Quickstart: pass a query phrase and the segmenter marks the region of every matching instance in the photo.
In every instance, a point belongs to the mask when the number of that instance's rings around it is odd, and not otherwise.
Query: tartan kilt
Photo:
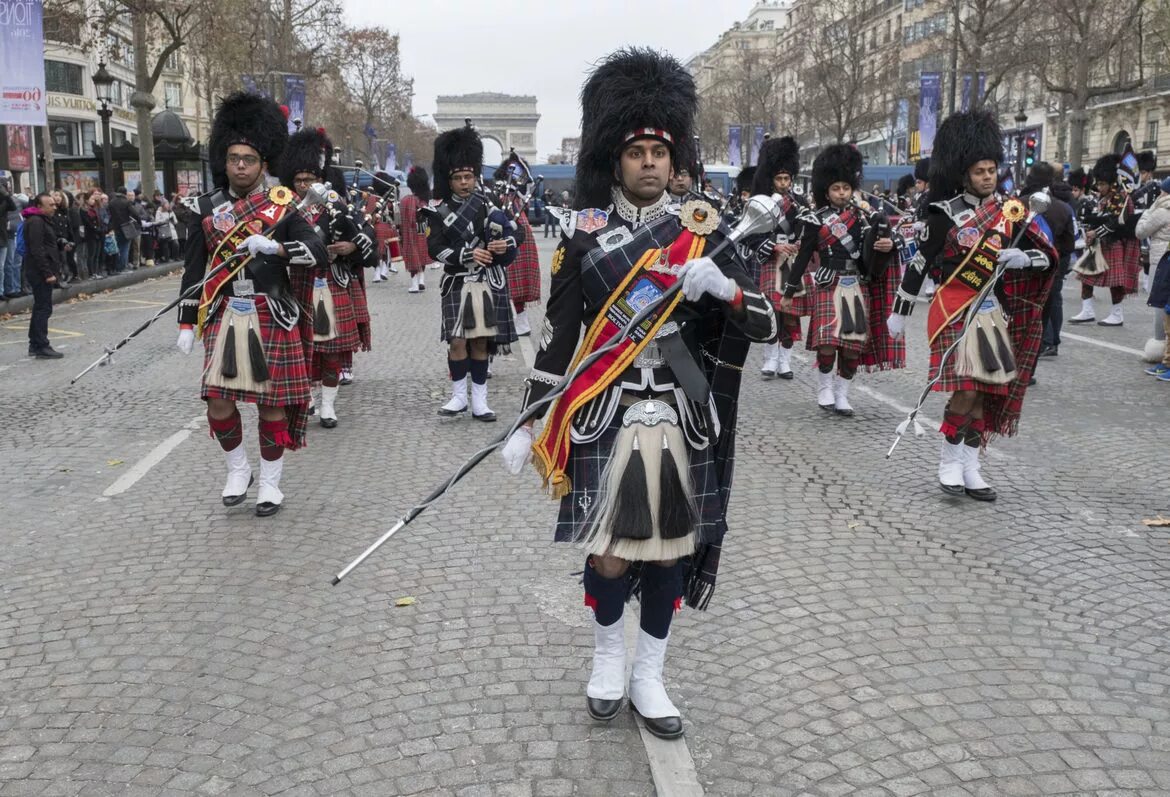
[[[372,345],[371,322],[366,291],[364,282],[359,275],[353,275],[350,280],[348,287],[349,295],[352,305],[358,333],[359,345],[352,350],[371,351]]]
[[[509,292],[513,301],[518,304],[525,304],[531,302],[539,302],[541,298],[541,277],[539,256],[532,229],[526,217],[522,215],[519,223],[524,229],[524,242],[520,245],[516,258],[507,268]]]
[[[270,377],[268,391],[261,393],[210,386],[206,382],[206,374],[211,362],[224,313],[222,306],[208,320],[203,330],[205,355],[201,392],[203,400],[214,398],[268,406],[279,406],[285,409],[290,435],[294,443],[293,449],[303,447],[307,422],[307,411],[310,400],[310,382],[305,350],[299,328],[287,331],[275,321],[267,306],[267,297],[260,295],[256,297],[256,309]]]
[[[815,351],[821,347],[834,347],[848,354],[860,356],[867,344],[867,340],[859,341],[842,341],[834,332],[836,313],[833,301],[834,292],[840,279],[840,275],[836,275],[830,284],[822,287],[814,283],[810,292],[812,305],[811,319],[808,331],[806,348],[810,351]],[[865,282],[858,282],[868,316],[870,306],[869,287]]]
[[[327,282],[333,302],[337,329],[337,334],[333,339],[326,341],[312,340],[312,318],[310,314],[308,328],[313,354],[313,369],[314,381],[319,379],[319,355],[334,355],[346,351],[355,351],[360,343],[357,326],[357,320],[349,288],[341,288],[332,277],[328,277]],[[350,277],[350,288],[356,282],[356,278]]]
[[[374,225],[375,236],[379,260],[388,260],[390,241],[399,237],[396,227],[391,223],[384,221],[377,221]]]
[[[623,413],[619,411],[598,439],[589,443],[571,444],[566,473],[570,480],[571,491],[561,499],[554,539],[558,542],[575,542],[581,540],[589,531],[590,510],[600,505],[604,471],[609,460],[615,438],[621,428]],[[698,543],[717,541],[723,527],[724,513],[715,460],[715,440],[701,451],[688,448],[689,469],[699,516]]]
[[[1140,242],[1135,239],[1102,243],[1100,249],[1109,267],[1104,273],[1090,276],[1078,275],[1084,285],[1095,287],[1123,287],[1127,294],[1137,293],[1139,284],[1139,275],[1141,271],[1141,251]]]
[[[495,306],[497,319],[497,334],[489,340],[494,346],[501,347],[502,353],[510,353],[510,344],[519,340],[514,327],[513,312],[507,286],[500,288],[491,287],[492,302]],[[444,343],[460,336],[455,334],[455,326],[459,318],[464,278],[455,277],[450,282],[450,290],[441,298],[441,333],[440,338]]]
[[[760,274],[759,287],[772,304],[775,312],[780,313],[779,303],[782,297],[783,286],[780,280],[779,265],[775,257],[762,265]],[[792,298],[792,308],[789,314],[797,316],[809,316],[812,312],[812,273],[817,269],[810,261],[809,268],[801,279],[805,289],[804,296],[797,296]]]
[[[423,270],[429,263],[433,262],[427,248],[426,235],[418,231],[418,209],[424,205],[417,198],[412,195],[403,199],[401,204],[402,222],[400,227],[401,249],[406,268],[409,274],[413,275]]]
[[[1002,385],[993,385],[977,381],[968,377],[960,377],[956,371],[956,353],[952,353],[945,365],[940,379],[932,388],[933,392],[976,391],[984,394],[1006,396],[1010,391],[1010,384]],[[939,365],[943,352],[960,337],[963,326],[962,320],[956,320],[944,328],[930,345],[930,355],[929,376],[932,380],[939,372]]]

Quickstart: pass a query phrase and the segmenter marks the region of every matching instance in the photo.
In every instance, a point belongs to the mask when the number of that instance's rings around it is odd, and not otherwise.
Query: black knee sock
[[[596,571],[591,558],[586,561],[583,580],[585,595],[585,605],[593,609],[597,622],[603,626],[611,626],[622,617],[629,590],[629,571],[616,578],[605,578]]]
[[[466,377],[468,373],[470,360],[466,359],[454,359],[449,357],[448,361],[450,377],[452,381],[458,382]]]
[[[489,364],[489,360],[470,359],[470,373],[473,384],[485,384],[487,380],[487,375]]]
[[[683,566],[681,562],[667,567],[646,563],[642,569],[640,595],[641,607],[640,628],[648,634],[658,639],[665,639],[668,635],[673,615],[680,608],[683,585],[682,572]]]

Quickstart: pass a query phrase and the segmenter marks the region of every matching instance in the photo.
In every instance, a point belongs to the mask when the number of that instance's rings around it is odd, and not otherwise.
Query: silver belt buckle
[[[252,279],[238,279],[233,284],[233,294],[238,297],[245,298],[254,296],[254,287]]]
[[[638,354],[633,362],[633,366],[637,368],[654,368],[664,366],[666,361],[657,345],[652,342],[646,345]]]

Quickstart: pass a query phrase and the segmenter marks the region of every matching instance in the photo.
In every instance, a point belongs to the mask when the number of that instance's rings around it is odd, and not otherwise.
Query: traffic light
[[[1036,162],[1037,152],[1037,136],[1034,134],[1028,134],[1025,139],[1025,143],[1024,160],[1025,166],[1030,167]]]

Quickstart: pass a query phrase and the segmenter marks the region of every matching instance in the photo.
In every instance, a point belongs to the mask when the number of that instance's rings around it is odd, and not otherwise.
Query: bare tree
[[[411,118],[411,97],[413,93],[413,81],[402,74],[398,36],[381,27],[345,29],[338,40],[338,49],[334,56],[340,77],[364,120],[364,129],[377,129],[381,122],[383,136],[399,122]],[[370,142],[370,157],[374,160],[372,136]]]
[[[956,74],[970,75],[970,95],[967,99],[968,108],[975,109],[982,107],[986,98],[995,96],[998,88],[1006,81],[1019,74],[1022,69],[1035,63],[1035,49],[1023,39],[1030,34],[1030,26],[1024,24],[1026,19],[1031,20],[1035,12],[1029,4],[1015,0],[947,0],[948,11],[957,23],[950,26],[947,43],[954,47],[957,57]],[[980,92],[980,75],[984,76],[983,93]],[[956,100],[956,108],[962,104],[962,97]]]
[[[1047,90],[1066,96],[1069,113],[1069,162],[1074,169],[1080,167],[1085,144],[1085,131],[1090,103],[1096,98],[1116,92],[1132,91],[1140,86],[1144,80],[1135,46],[1144,0],[1081,0],[1071,3],[1061,0],[1040,0],[1032,9],[1040,13],[1035,16],[1050,20],[1050,25],[1036,41],[1035,46],[1043,52],[1041,77]]]

